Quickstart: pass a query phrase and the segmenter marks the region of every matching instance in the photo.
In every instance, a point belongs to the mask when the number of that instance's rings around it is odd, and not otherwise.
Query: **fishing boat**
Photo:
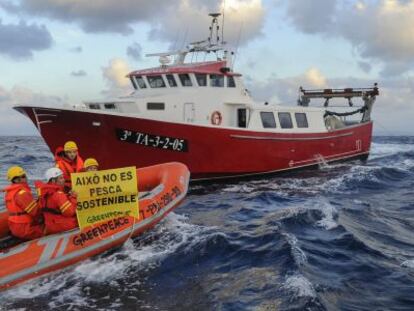
[[[128,74],[131,84],[131,95],[104,101],[91,101],[65,108],[32,106],[18,106],[14,108],[29,117],[53,153],[66,140],[76,140],[83,157],[96,157],[103,168],[135,165],[139,167],[174,161],[182,162],[188,166],[193,180],[199,180],[238,177],[279,172],[331,162],[369,157],[373,125],[371,114],[376,97],[379,93],[377,85],[367,88],[351,88],[312,90],[300,88],[297,106],[278,105],[270,102],[256,102],[246,88],[241,74],[233,70],[234,53],[220,37],[219,14],[211,14],[212,20],[208,39],[191,43],[186,48],[176,51],[147,55],[159,57],[160,66],[152,68],[137,70]],[[340,112],[332,110],[328,103],[338,98],[344,98],[349,104],[350,110]],[[319,98],[325,103],[320,107],[310,107],[309,102]],[[362,99],[362,105],[355,107],[353,102],[357,98]]]
[[[92,227],[87,227],[81,231],[76,229],[57,234],[49,235],[35,240],[27,241],[11,247],[0,249],[0,291],[27,280],[68,266],[122,244],[131,237],[135,237],[152,228],[163,219],[166,215],[177,207],[184,198],[187,192],[190,175],[186,166],[180,163],[167,163],[159,165],[137,169],[138,187],[140,191],[139,204],[139,219],[131,216],[117,218],[102,222]],[[0,215],[0,239],[6,240],[8,232],[7,218],[9,214],[4,210]]]

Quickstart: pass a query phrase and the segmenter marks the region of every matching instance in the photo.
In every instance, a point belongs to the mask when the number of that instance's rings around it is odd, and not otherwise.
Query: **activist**
[[[17,237],[24,240],[29,240],[38,238],[44,235],[44,226],[42,223],[42,219],[38,202],[33,199],[32,193],[27,183],[27,175],[23,168],[16,166],[8,168],[7,177],[11,184],[3,190],[6,192],[5,199],[5,204],[9,213],[8,218],[8,222],[9,228],[13,236]]]
[[[40,204],[44,215],[46,231],[47,234],[59,233],[60,232],[70,230],[78,227],[76,216],[76,194],[72,192],[66,194],[64,191],[65,180],[63,176],[63,172],[58,168],[51,168],[46,171],[45,176],[47,183],[37,182],[35,184],[38,190]]]
[[[99,169],[99,164],[96,159],[92,158],[89,158],[85,160],[84,165],[83,171],[87,172],[92,171],[98,171]]]
[[[71,173],[81,172],[83,168],[84,164],[82,159],[79,153],[78,148],[76,143],[72,141],[67,141],[64,145],[64,147],[58,147],[55,152],[56,167],[62,170],[65,181],[65,190],[69,191],[71,187]]]

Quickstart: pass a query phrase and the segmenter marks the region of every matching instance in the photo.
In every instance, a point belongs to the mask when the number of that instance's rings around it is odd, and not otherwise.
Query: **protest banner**
[[[119,217],[132,216],[139,219],[138,193],[136,167],[125,167],[116,169],[88,172],[77,173],[71,174],[72,190],[77,193],[77,216],[80,229]]]

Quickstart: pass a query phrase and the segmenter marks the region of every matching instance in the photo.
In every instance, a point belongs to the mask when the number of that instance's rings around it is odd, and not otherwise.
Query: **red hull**
[[[268,133],[173,123],[121,116],[95,113],[91,112],[27,107],[16,107],[17,110],[27,115],[37,127],[52,152],[68,140],[75,140],[83,157],[96,157],[103,169],[134,165],[140,167],[175,161],[182,162],[188,166],[194,179],[229,177],[244,175],[262,174],[315,165],[323,161],[327,162],[355,158],[369,154],[372,135],[372,121],[325,133],[299,134],[290,134]],[[184,149],[177,151],[170,147],[164,149],[160,146],[154,147],[154,143],[140,144],[120,140],[116,133],[116,129],[124,129],[149,134],[152,138],[156,136],[175,138],[185,141]]]

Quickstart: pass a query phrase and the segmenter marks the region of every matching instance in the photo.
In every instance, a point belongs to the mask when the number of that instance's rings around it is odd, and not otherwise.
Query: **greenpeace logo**
[[[110,231],[114,231],[118,228],[129,224],[129,219],[125,217],[121,217],[121,218],[114,219],[93,228],[74,236],[72,240],[73,244],[77,246],[83,246],[86,242],[100,237],[104,235]]]

